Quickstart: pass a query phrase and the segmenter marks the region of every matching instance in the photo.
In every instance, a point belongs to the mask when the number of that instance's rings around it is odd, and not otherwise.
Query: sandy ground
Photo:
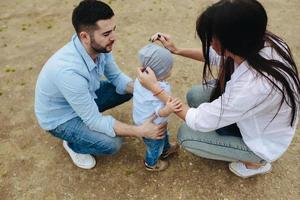
[[[164,172],[153,174],[144,171],[142,163],[145,148],[141,140],[137,138],[126,138],[124,146],[117,155],[110,157],[97,157],[97,167],[91,170],[83,170],[74,166],[63,149],[60,141],[52,137],[39,128],[33,110],[35,81],[44,62],[57,50],[70,40],[73,33],[70,19],[73,8],[78,2],[74,0],[12,0],[8,1],[0,0],[0,163],[0,200],[20,199],[167,199],[282,199],[300,199],[300,135],[296,135],[289,149],[279,160],[274,163],[272,173],[244,180],[237,177],[229,172],[227,163],[223,162],[201,159],[181,150],[179,156],[172,160],[170,168]],[[199,47],[199,41],[195,37],[195,20],[199,12],[212,2],[208,0],[111,0],[107,2],[113,7],[117,18],[118,41],[114,48],[114,54],[119,65],[130,77],[135,77],[135,70],[138,65],[137,52],[146,43],[149,36],[157,31],[170,33],[178,46],[187,47]],[[270,21],[269,29],[284,38],[290,45],[297,63],[300,64],[300,12],[300,0],[263,0],[268,12]],[[174,69],[170,82],[173,86],[175,95],[183,99],[188,89],[201,81],[201,64],[192,60],[176,57]],[[131,101],[106,113],[124,122],[131,123]],[[173,116],[170,122],[169,126],[172,133],[171,140],[176,141],[176,131],[182,122]]]

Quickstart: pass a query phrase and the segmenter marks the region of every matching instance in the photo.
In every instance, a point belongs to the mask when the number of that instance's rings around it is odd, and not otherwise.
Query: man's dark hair
[[[98,29],[97,25],[96,27],[96,22],[99,20],[104,20],[112,18],[114,15],[114,13],[110,6],[103,2],[95,0],[84,0],[80,2],[80,4],[73,10],[72,19],[72,23],[77,34],[78,34],[82,31],[93,31]]]

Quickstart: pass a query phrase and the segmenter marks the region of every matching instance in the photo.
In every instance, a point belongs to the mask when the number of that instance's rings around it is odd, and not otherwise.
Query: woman
[[[199,156],[211,159],[230,161],[229,169],[238,176],[245,178],[259,174],[270,172],[272,167],[271,163],[280,157],[287,149],[294,135],[298,119],[300,86],[297,69],[288,45],[280,38],[266,30],[267,24],[267,14],[262,5],[257,0],[221,0],[208,8],[198,17],[196,24],[196,31],[202,43],[202,49],[185,49],[177,48],[172,42],[168,34],[158,33],[152,36],[152,41],[158,40],[173,53],[179,55],[204,62],[203,77],[203,85],[193,87],[187,94],[188,105],[184,105],[181,112],[176,114],[186,122],[181,126],[178,133],[178,139],[183,148]],[[168,96],[159,86],[153,72],[147,68],[147,74],[138,69],[138,77],[143,85],[159,97],[162,101],[167,101]],[[220,67],[216,79],[211,68],[212,65]]]

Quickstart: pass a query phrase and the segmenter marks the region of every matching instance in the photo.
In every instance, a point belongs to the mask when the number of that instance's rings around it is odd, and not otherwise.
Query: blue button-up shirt
[[[104,133],[110,136],[115,136],[114,128],[115,119],[111,116],[104,116],[100,113],[94,100],[96,97],[95,91],[100,88],[100,80],[103,75],[116,87],[116,92],[120,94],[125,94],[127,85],[132,80],[121,71],[115,62],[111,53],[102,53],[98,55],[95,62],[88,54],[77,36],[74,35],[71,41],[53,55],[46,63],[43,67],[40,73],[36,84],[35,97],[35,113],[41,127],[46,130],[50,130],[54,129],[61,124],[75,117],[79,116],[88,127],[92,130]]]

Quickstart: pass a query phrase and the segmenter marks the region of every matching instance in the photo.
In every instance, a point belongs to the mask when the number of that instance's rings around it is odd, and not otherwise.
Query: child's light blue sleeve
[[[155,98],[152,102],[153,108],[154,106],[155,114],[160,118],[162,118],[158,121],[167,121],[167,117],[160,117],[159,112],[159,110],[165,107],[165,103],[161,101],[156,97],[153,98]],[[170,85],[164,82],[159,82],[162,89],[164,89],[167,93],[171,95],[171,89]]]

